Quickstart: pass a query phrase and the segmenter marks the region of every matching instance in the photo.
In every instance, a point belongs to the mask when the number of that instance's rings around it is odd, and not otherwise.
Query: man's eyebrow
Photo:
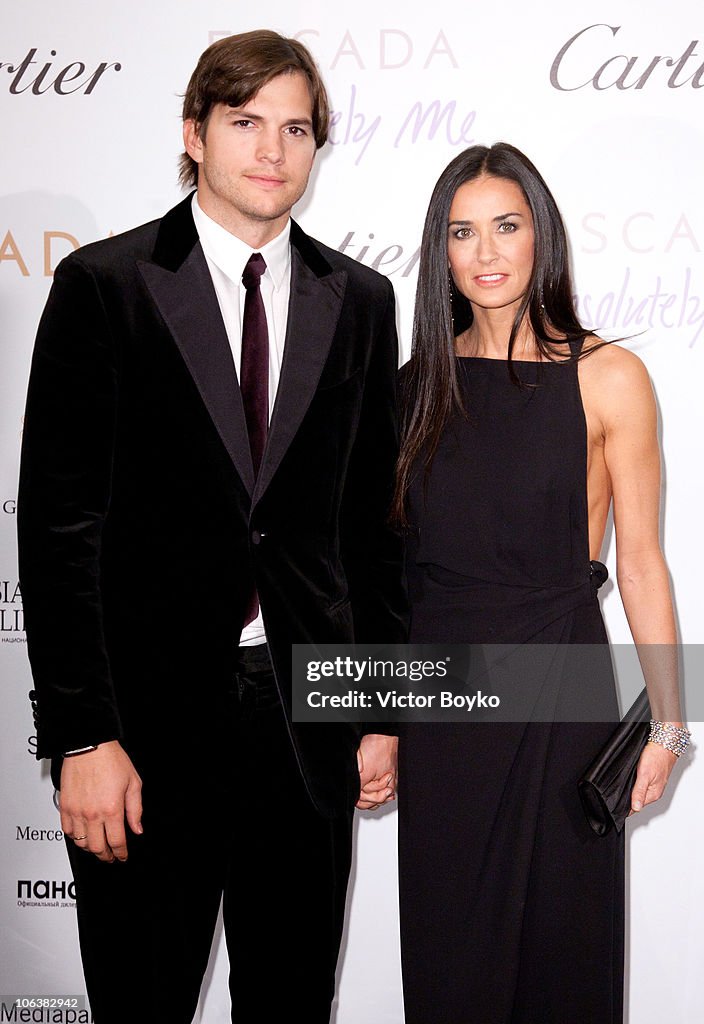
[[[265,119],[263,116],[247,111],[246,108],[229,106],[229,111],[232,115],[238,118],[250,120],[260,123]],[[282,123],[285,125],[304,125],[312,128],[312,121],[310,117],[306,115],[289,118]]]

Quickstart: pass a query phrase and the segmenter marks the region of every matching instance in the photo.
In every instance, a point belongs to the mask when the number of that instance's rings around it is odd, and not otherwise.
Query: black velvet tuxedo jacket
[[[258,591],[277,681],[285,708],[289,707],[292,642],[396,642],[406,638],[400,540],[386,524],[397,445],[395,394],[397,351],[393,289],[384,277],[309,238],[294,222],[291,231],[291,294],[282,371],[261,469],[255,482],[236,372],[214,289],[191,213],[190,196],[160,220],[78,250],[59,265],[38,332],[31,373],[24,430],[18,511],[21,579],[29,653],[35,682],[39,758],[119,737],[140,772],[180,770],[190,755],[213,767],[227,759],[226,694],[253,581]],[[361,730],[354,725],[289,723],[289,733],[310,795],[321,811],[331,815],[359,792],[355,757]]]

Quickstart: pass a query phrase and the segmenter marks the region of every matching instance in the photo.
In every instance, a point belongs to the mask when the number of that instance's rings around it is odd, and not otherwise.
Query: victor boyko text
[[[414,722],[618,722],[644,687],[643,671],[635,645],[481,644],[462,645],[292,644],[292,719],[299,722],[395,723]],[[677,648],[686,718],[700,720],[704,711],[701,688],[694,685],[704,669],[704,645],[691,645]]]

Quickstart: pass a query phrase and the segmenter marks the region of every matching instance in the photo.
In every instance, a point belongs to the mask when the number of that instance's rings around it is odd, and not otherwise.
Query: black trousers
[[[88,994],[96,1024],[191,1024],[208,960],[221,897],[229,960],[232,1019],[237,1024],[276,1024],[298,1018],[309,1024],[328,1024],[351,858],[352,809],[334,820],[323,818],[312,805],[293,753],[267,650],[243,647],[230,699],[231,756],[215,771],[195,753],[170,750],[164,737],[163,761],[180,765],[177,773],[143,778],[144,835],[130,836],[128,862],[105,864],[66,841],[76,886],[80,943]]]

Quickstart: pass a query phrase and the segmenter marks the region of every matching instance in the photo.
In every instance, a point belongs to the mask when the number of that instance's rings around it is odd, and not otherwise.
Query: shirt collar
[[[199,205],[195,192],[192,201],[192,212],[202,247],[206,255],[233,283],[240,284],[244,268],[253,252],[260,252],[264,258],[274,288],[277,292],[286,279],[290,265],[290,234],[291,222],[289,218],[283,230],[273,239],[259,249],[255,249],[228,231],[206,214]]]

